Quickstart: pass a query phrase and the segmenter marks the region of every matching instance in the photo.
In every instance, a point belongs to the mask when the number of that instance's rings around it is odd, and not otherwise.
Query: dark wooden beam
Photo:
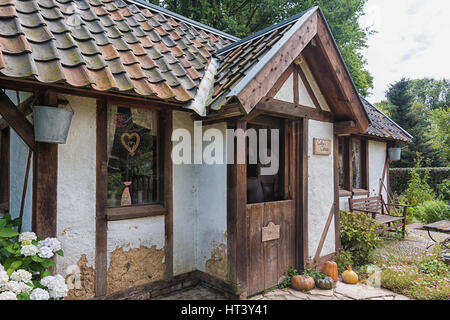
[[[317,33],[317,27],[318,13],[316,12],[293,34],[289,41],[283,44],[283,45],[274,56],[261,70],[247,85],[237,96],[246,112],[248,113],[255,107],[262,97],[266,96],[279,78],[298,56],[306,46]]]
[[[97,297],[106,295],[107,289],[107,218],[106,214],[107,194],[107,104],[105,100],[97,100],[96,138],[97,136],[96,147],[96,238],[95,273],[95,296]]]
[[[273,99],[274,98],[265,98],[259,103],[257,105],[255,109],[261,111],[265,114],[281,117],[294,119],[299,118],[305,118],[319,121],[330,122],[334,122],[334,118],[332,113],[324,111],[317,110],[316,108],[312,108],[300,105]]]
[[[337,135],[348,135],[359,131],[359,129],[354,121],[344,121],[342,122],[335,122],[334,125],[334,134]]]
[[[9,124],[28,146],[30,149],[35,150],[34,129],[31,123],[27,120],[25,116],[16,106],[9,98],[4,91],[0,90],[0,113],[5,121]]]
[[[165,253],[165,279],[170,280],[174,277],[173,262],[173,169],[171,157],[172,147],[172,143],[171,139],[173,123],[172,116],[172,112],[169,111],[163,114],[163,131],[163,150],[164,154],[162,158],[163,168],[163,180],[164,196],[163,194],[164,207],[167,211],[165,218],[165,245],[164,249]]]
[[[297,155],[300,163],[299,172],[297,176],[300,182],[298,200],[299,198],[299,206],[300,212],[299,212],[297,225],[299,238],[298,241],[298,265],[300,270],[306,270],[309,266],[309,246],[308,223],[308,187],[309,183],[308,176],[308,148],[309,122],[307,118],[303,118],[300,124],[299,151]]]
[[[241,293],[246,297],[247,283],[247,241],[248,243],[247,234],[246,209],[247,199],[247,169],[246,164],[237,164],[237,143],[229,142],[234,144],[234,164],[228,164],[227,187],[227,224],[228,246],[228,255],[229,259],[228,267],[229,281],[236,287],[236,291]],[[241,129],[246,131],[247,127],[247,122],[239,120],[234,123],[233,129]]]
[[[10,192],[10,169],[9,171],[10,165],[10,132],[9,128],[4,128],[6,129],[0,130],[0,204],[9,204]],[[0,207],[0,212],[3,211]]]
[[[321,17],[317,19],[317,36],[316,38],[318,46],[324,54],[328,65],[332,67],[333,71],[332,73],[336,80],[341,92],[343,93],[345,101],[347,102],[348,108],[352,114],[352,119],[357,122],[357,126],[360,132],[365,132],[370,124],[369,120],[361,101],[357,90],[354,85],[350,75],[335,43],[323,17],[319,14]]]
[[[34,220],[33,222],[37,235],[42,238],[51,237],[56,237],[57,233],[57,198],[58,154],[58,145],[54,144],[37,142],[34,154],[34,190]],[[57,107],[57,98],[55,93],[47,93],[42,98],[41,103],[45,105]]]
[[[339,186],[339,148],[338,143],[339,139],[338,136],[334,135],[333,142],[333,166],[334,188],[334,212],[335,234],[335,248],[336,252],[339,252],[341,247],[340,226],[340,219]]]

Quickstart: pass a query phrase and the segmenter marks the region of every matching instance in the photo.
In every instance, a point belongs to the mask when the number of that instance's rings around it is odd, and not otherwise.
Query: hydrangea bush
[[[0,220],[0,300],[58,300],[67,296],[68,290],[65,280],[61,275],[52,276],[49,268],[57,266],[52,259],[55,254],[63,256],[63,252],[59,240],[55,238],[39,239],[34,232],[24,232],[19,234],[15,229],[21,223],[20,219],[16,219],[12,220],[9,214],[5,214]]]

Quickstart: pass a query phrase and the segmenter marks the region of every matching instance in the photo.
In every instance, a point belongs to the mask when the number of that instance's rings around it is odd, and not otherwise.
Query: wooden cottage
[[[149,298],[204,282],[235,297],[244,298],[276,285],[290,266],[303,269],[331,258],[339,248],[339,209],[348,209],[348,198],[385,194],[388,187],[388,167],[387,148],[397,141],[408,141],[412,137],[358,94],[319,7],[315,7],[244,39],[239,39],[141,0],[1,0],[0,5],[0,183],[0,210],[23,218],[22,231],[34,230],[41,237],[58,237],[66,255],[57,258],[57,272],[65,276],[70,287],[69,298]],[[231,129],[240,129],[245,133],[252,129],[278,130],[280,134],[279,168],[271,178],[273,189],[267,189],[260,165],[238,161],[238,152],[233,152],[235,137],[226,134]],[[200,136],[200,145],[207,146],[201,135],[207,128],[223,134],[223,148],[233,162],[179,164],[171,161],[172,150],[180,141],[171,136],[177,129]],[[37,119],[36,106],[48,106],[74,112],[65,144],[56,144],[36,141],[35,126],[59,127]],[[194,138],[188,145],[198,147]]]

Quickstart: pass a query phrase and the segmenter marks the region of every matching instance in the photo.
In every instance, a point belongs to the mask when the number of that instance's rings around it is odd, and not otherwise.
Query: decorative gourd
[[[335,283],[333,279],[330,277],[326,276],[320,279],[316,279],[315,282],[316,286],[321,289],[325,289],[328,290],[333,288]]]
[[[321,270],[322,273],[331,278],[336,282],[338,278],[338,273],[337,266],[336,262],[331,261],[327,261],[323,266]]]
[[[350,284],[357,284],[358,282],[358,276],[352,269],[350,265],[348,268],[348,270],[344,271],[342,275],[342,279],[345,283]]]
[[[298,275],[293,277],[292,278],[291,283],[292,287],[296,290],[304,290],[308,291],[313,289],[315,287],[315,283],[313,278],[309,276],[302,275]]]

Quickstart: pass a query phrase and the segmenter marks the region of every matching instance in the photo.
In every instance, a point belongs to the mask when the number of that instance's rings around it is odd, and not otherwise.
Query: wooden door
[[[293,200],[253,204],[247,205],[247,219],[248,251],[247,249],[248,261],[247,277],[248,285],[248,295],[256,294],[266,289],[276,286],[283,275],[287,272],[288,268],[294,266],[295,262],[295,208]],[[267,230],[275,230],[270,237],[267,237]],[[273,222],[272,228],[263,230],[268,227]],[[263,232],[266,237],[263,237]]]

